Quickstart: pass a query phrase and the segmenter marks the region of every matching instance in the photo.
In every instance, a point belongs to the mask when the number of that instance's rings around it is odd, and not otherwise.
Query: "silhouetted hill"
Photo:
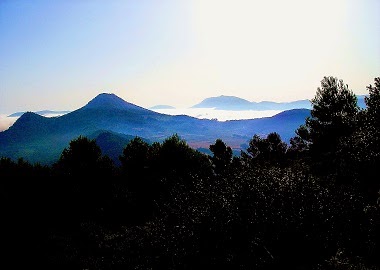
[[[292,109],[294,110],[285,111],[275,115],[271,117],[267,117],[254,119],[242,120],[234,120],[226,121],[222,129],[234,131],[232,135],[236,138],[237,142],[239,138],[243,138],[250,139],[255,134],[265,136],[269,133],[274,131],[280,134],[282,139],[287,143],[291,137],[295,136],[295,131],[299,126],[305,122],[305,118],[310,115],[310,110],[306,109]],[[219,132],[224,132],[221,129]]]
[[[51,122],[51,119],[32,112],[27,112],[22,115],[19,118],[9,129],[9,133],[16,137],[15,138],[23,139],[27,140],[29,138],[34,138],[34,137],[38,138],[42,135],[48,135],[49,131],[49,127]],[[18,132],[22,131],[22,133]]]
[[[7,130],[0,132],[0,155],[15,159],[22,157],[32,162],[51,163],[58,159],[63,149],[68,146],[69,142],[80,135],[89,137],[100,131],[110,132],[114,135],[103,135],[98,139],[101,144],[108,145],[114,139],[115,134],[120,135],[138,136],[151,141],[161,141],[176,133],[188,142],[194,148],[207,148],[218,138],[222,139],[235,150],[239,150],[241,145],[245,143],[255,134],[266,134],[274,131],[278,132],[285,141],[289,140],[294,134],[295,129],[304,123],[305,117],[309,114],[309,110],[298,110],[269,117],[256,119],[220,122],[215,120],[199,119],[184,115],[173,116],[158,113],[127,102],[113,94],[100,94],[83,107],[59,117],[48,118],[29,112],[24,114]],[[114,158],[116,150],[128,141],[117,138],[119,146],[111,151]]]

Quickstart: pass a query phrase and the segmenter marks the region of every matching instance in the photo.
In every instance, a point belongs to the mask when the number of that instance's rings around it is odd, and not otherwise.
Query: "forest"
[[[295,135],[287,144],[274,132],[262,137],[253,133],[246,150],[234,156],[231,149],[220,137],[209,148],[212,154],[208,155],[191,148],[177,133],[160,142],[149,143],[138,137],[133,138],[120,153],[120,165],[116,166],[109,157],[103,155],[95,140],[82,136],[73,139],[53,165],[32,164],[22,159],[15,160],[5,157],[0,158],[0,190],[2,225],[3,269],[15,269],[36,266],[40,269],[335,269],[366,270],[380,269],[380,78],[374,78],[374,84],[367,85],[366,108],[358,108],[356,96],[342,80],[330,75],[322,79],[312,102],[311,116],[295,131]]]

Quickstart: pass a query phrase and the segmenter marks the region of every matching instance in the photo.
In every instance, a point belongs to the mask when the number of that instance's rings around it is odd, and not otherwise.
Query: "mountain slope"
[[[16,159],[21,156],[32,162],[51,163],[58,159],[63,149],[68,146],[69,142],[81,135],[90,137],[99,132],[110,132],[121,135],[138,136],[151,141],[161,141],[176,133],[188,142],[190,146],[197,148],[201,147],[208,148],[217,138],[221,138],[234,149],[240,149],[240,145],[246,143],[255,133],[264,135],[270,132],[277,131],[287,142],[294,134],[294,130],[303,123],[305,118],[310,112],[309,110],[298,110],[265,118],[221,122],[213,120],[199,119],[184,115],[173,116],[157,113],[127,102],[112,94],[100,94],[81,108],[59,117],[49,118],[29,112],[24,114],[7,130],[0,132],[0,155]]]

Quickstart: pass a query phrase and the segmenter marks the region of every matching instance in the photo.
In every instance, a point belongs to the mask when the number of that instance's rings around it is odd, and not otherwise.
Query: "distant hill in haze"
[[[237,97],[233,96],[226,96],[222,95],[222,96],[206,98],[201,102],[191,107],[192,108],[214,108],[218,110],[284,110],[297,109],[302,108],[311,109],[311,105],[309,100],[301,100],[289,102],[275,102],[271,101],[253,102]]]
[[[232,96],[223,96],[213,97],[207,98],[197,104],[192,106],[191,108],[213,108],[219,110],[275,110],[287,110],[304,108],[307,109],[311,109],[311,102],[308,100],[299,100],[288,102],[275,102],[271,101],[251,102],[247,100],[238,97]],[[358,101],[358,106],[365,109],[364,96],[366,95],[357,95]]]
[[[68,146],[70,141],[76,138],[80,135],[95,138],[104,152],[108,152],[115,159],[119,150],[123,148],[132,137],[139,136],[151,142],[163,140],[176,133],[188,143],[192,148],[207,148],[219,137],[235,150],[241,149],[241,145],[246,143],[255,134],[265,135],[275,131],[279,133],[285,142],[295,135],[294,130],[304,123],[305,118],[310,114],[310,110],[302,109],[283,112],[271,117],[245,120],[221,121],[196,118],[184,115],[168,115],[155,112],[127,102],[115,95],[103,93],[98,95],[83,107],[61,116],[49,118],[31,112],[27,112],[20,116],[10,128],[0,133],[0,155],[14,159],[22,157],[31,162],[50,163],[56,161],[64,148]],[[111,141],[116,141],[117,145],[113,150]]]
[[[69,113],[71,111],[58,111],[46,110],[43,110],[34,112],[35,113],[42,116],[57,115],[61,115]],[[19,117],[25,113],[26,112],[16,112],[9,115],[7,116],[10,117]]]
[[[155,105],[157,106],[153,106],[148,109],[150,109],[154,110],[159,109],[175,109],[175,107],[168,105]]]
[[[212,97],[204,99],[203,101],[191,107],[192,108],[211,108],[227,110],[247,110],[251,109],[252,104],[251,102],[244,99],[232,96],[226,96],[222,95],[217,97]]]

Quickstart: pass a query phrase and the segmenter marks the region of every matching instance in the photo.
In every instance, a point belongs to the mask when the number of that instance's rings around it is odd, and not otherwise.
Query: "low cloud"
[[[221,110],[217,110],[210,108],[186,108],[184,109],[158,109],[152,110],[160,113],[174,115],[182,115],[182,114],[191,116],[202,119],[216,119],[220,121],[232,120],[249,119],[260,118],[265,117],[269,117],[281,112],[280,110],[267,110],[263,111],[247,110],[243,111]]]

